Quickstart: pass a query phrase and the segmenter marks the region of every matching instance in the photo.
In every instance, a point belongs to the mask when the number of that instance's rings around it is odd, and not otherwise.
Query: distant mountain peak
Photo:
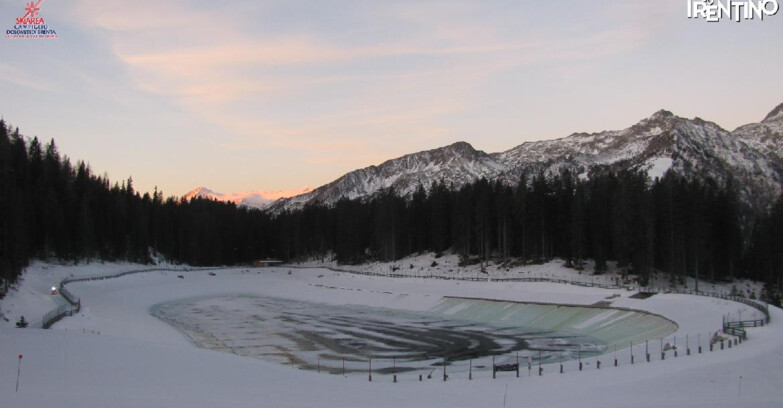
[[[474,158],[484,153],[474,148],[471,144],[463,141],[459,141],[440,149],[435,149],[436,151],[440,150],[454,155],[454,156],[468,158]]]
[[[446,149],[456,151],[475,151],[474,147],[470,144],[467,142],[463,141],[459,141],[445,147],[444,149]]]
[[[202,186],[194,188],[183,196],[189,198],[199,196],[216,194],[215,192],[206,187]]]
[[[272,202],[278,199],[304,194],[313,190],[308,186],[297,190],[273,191],[258,190],[246,192],[225,194],[216,192],[204,186],[193,189],[182,197],[186,201],[196,198],[203,198],[226,202],[231,202],[239,206],[254,208],[264,208]]]
[[[783,121],[783,102],[776,107],[766,116],[762,122]]]
[[[650,118],[650,119],[655,120],[662,120],[675,117],[675,115],[670,111],[663,109],[656,111]]]

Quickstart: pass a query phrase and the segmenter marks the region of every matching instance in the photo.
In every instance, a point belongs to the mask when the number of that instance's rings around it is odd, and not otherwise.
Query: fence
[[[583,353],[578,358],[560,361],[539,351],[530,350],[519,353],[508,353],[463,360],[451,361],[439,357],[421,361],[413,361],[389,357],[341,358],[330,354],[314,360],[290,355],[287,364],[295,368],[348,377],[363,377],[369,381],[410,382],[431,380],[442,381],[457,379],[521,378],[535,376],[559,375],[569,373],[589,373],[630,365],[645,365],[674,359],[691,358],[732,349],[748,341],[742,337],[726,337],[707,332],[688,336],[669,336],[651,341],[629,344],[628,348],[606,352],[600,355]]]
[[[630,291],[636,289],[637,285],[603,283],[590,278],[586,278],[582,280],[576,279],[566,279],[551,277],[547,277],[543,275],[528,277],[505,278],[486,276],[453,276],[434,274],[410,273],[404,273],[394,272],[386,273],[338,268],[330,266],[312,266],[290,265],[281,265],[276,268],[315,269],[327,269],[336,272],[341,272],[358,275],[383,277],[394,278],[406,278],[429,279],[453,281],[496,282],[546,282],[575,285],[576,286],[601,288],[606,289],[621,289]]]
[[[80,307],[78,304],[75,306],[69,303],[60,306],[44,315],[42,319],[42,329],[48,329],[55,323],[61,319],[66,316],[70,316],[75,313],[79,313]]]
[[[573,280],[542,276],[507,278],[487,277],[453,276],[433,274],[403,273],[396,272],[384,273],[339,268],[328,266],[311,266],[289,265],[276,266],[282,268],[311,269],[319,268],[331,270],[335,272],[341,272],[358,275],[373,276],[393,278],[410,278],[458,281],[489,282],[546,282],[566,284],[585,287],[593,287],[607,289],[615,289],[634,290],[635,285],[626,285],[603,283],[597,281],[593,279]]]
[[[743,339],[747,339],[747,333],[744,327],[763,327],[768,321],[768,319],[741,320],[739,321],[726,321],[724,318],[723,327],[723,332],[732,335],[737,336]]]
[[[150,268],[146,269],[141,269],[125,271],[107,274],[102,274],[84,277],[69,277],[62,280],[59,285],[59,292],[68,303],[61,305],[47,313],[42,318],[42,323],[41,328],[48,329],[55,323],[66,316],[70,316],[77,313],[81,310],[81,302],[80,298],[71,293],[65,286],[70,283],[101,280],[117,278],[128,275],[146,272],[165,271],[187,272],[194,271],[206,271],[210,270],[227,269],[225,268],[209,268],[187,269],[155,268]]]

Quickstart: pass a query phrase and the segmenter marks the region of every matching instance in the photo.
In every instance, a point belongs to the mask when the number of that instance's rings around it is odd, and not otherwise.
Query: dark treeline
[[[767,283],[763,297],[771,302],[780,306],[781,302],[780,294],[783,289],[783,196],[775,204],[769,214],[761,218],[754,227],[750,246],[747,252],[745,265],[751,278]]]
[[[645,279],[656,270],[670,272],[674,277],[683,278],[689,274],[712,281],[750,275],[743,269],[743,236],[740,224],[740,206],[730,186],[687,180],[671,173],[651,183],[644,172],[593,173],[588,180],[581,180],[568,172],[552,177],[539,174],[531,178],[523,177],[515,188],[482,180],[455,191],[442,183],[436,184],[427,195],[422,187],[407,201],[388,189],[367,203],[343,199],[332,208],[316,205],[278,216],[281,256],[288,258],[315,256],[332,251],[341,263],[355,263],[373,259],[392,261],[418,252],[454,250],[466,263],[487,260],[523,259],[535,262],[562,257],[570,266],[581,267],[587,259],[595,260],[595,272],[605,271],[609,260],[617,261],[618,266]]]
[[[122,260],[145,263],[151,262],[154,256],[161,256],[171,261],[200,265],[226,265],[246,263],[258,258],[264,248],[268,248],[269,217],[260,212],[238,208],[234,205],[201,199],[183,202],[174,198],[164,199],[161,193],[141,194],[134,189],[132,179],[112,185],[107,177],[95,176],[85,162],[73,163],[66,157],[61,156],[53,140],[43,146],[38,139],[26,140],[16,130],[12,131],[0,120],[0,295],[16,281],[23,268],[34,258],[76,261],[87,259]]]
[[[301,210],[274,215],[205,199],[184,200],[165,198],[156,190],[152,195],[135,192],[132,179],[112,185],[106,176],[95,176],[85,162],[72,163],[58,152],[54,140],[44,145],[36,138],[29,141],[0,121],[0,293],[18,279],[21,270],[34,258],[76,261],[87,259],[124,260],[146,263],[159,256],[171,261],[196,265],[237,265],[268,257],[288,259],[333,255],[340,263],[356,263],[371,260],[390,261],[425,251],[458,253],[465,262],[519,260],[538,262],[560,257],[576,268],[593,259],[596,273],[603,272],[609,260],[645,281],[656,271],[668,272],[677,281],[689,275],[712,281],[744,277],[766,281],[780,289],[783,270],[783,199],[751,228],[742,226],[744,216],[733,186],[689,180],[668,172],[661,180],[650,181],[644,172],[593,171],[587,180],[566,172],[552,178],[540,174],[523,176],[515,187],[481,180],[457,190],[441,182],[427,192],[421,187],[408,199],[400,198],[391,190],[383,191],[370,200],[339,200],[334,206],[310,205]]]

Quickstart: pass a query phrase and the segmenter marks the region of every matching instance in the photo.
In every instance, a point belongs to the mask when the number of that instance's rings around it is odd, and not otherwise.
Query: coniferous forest
[[[393,261],[415,253],[454,251],[467,263],[483,260],[541,262],[558,257],[577,269],[587,260],[593,260],[596,274],[605,270],[609,260],[639,276],[643,284],[654,271],[668,272],[677,280],[691,275],[709,281],[746,278],[767,282],[770,289],[780,290],[783,276],[783,202],[780,198],[768,214],[752,214],[738,201],[734,186],[689,180],[669,172],[661,179],[649,180],[645,172],[595,170],[584,180],[566,171],[555,177],[538,174],[523,175],[515,187],[482,179],[457,190],[441,181],[426,192],[422,186],[407,200],[387,189],[369,200],[341,200],[333,206],[311,205],[300,210],[275,214],[205,199],[185,201],[155,191],[151,194],[135,191],[131,177],[120,184],[95,174],[84,161],[72,162],[58,151],[54,140],[43,144],[36,138],[27,139],[0,120],[0,292],[4,294],[32,258],[77,262],[98,259],[148,263],[161,256],[169,261],[201,266],[249,264],[258,259],[277,258],[285,260],[332,255],[342,264],[376,260]]]

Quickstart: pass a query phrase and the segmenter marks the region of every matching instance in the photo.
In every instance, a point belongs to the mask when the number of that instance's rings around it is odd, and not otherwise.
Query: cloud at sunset
[[[473,14],[485,8],[479,3],[463,3],[452,7],[442,16],[443,3],[414,3],[386,7],[378,25],[405,26],[410,32],[374,45],[361,38],[350,42],[315,29],[281,34],[262,34],[250,37],[244,33],[246,17],[234,18],[230,9],[203,11],[185,11],[168,2],[162,6],[132,2],[121,3],[108,11],[86,1],[84,5],[87,21],[112,33],[108,37],[117,56],[128,68],[140,88],[171,98],[197,114],[242,136],[248,146],[270,146],[282,145],[308,150],[330,150],[328,146],[341,145],[341,139],[354,146],[357,138],[415,138],[446,135],[445,126],[427,122],[470,109],[472,93],[494,73],[538,63],[576,61],[622,52],[637,45],[644,38],[625,27],[612,27],[574,40],[554,37],[543,28],[535,28],[530,35],[510,38],[498,28],[473,18]],[[372,16],[361,15],[347,18],[346,24],[359,25]],[[145,35],[132,35],[136,31],[154,32],[157,39],[150,47]],[[267,8],[262,5],[248,12],[263,21]],[[187,40],[182,41],[183,31],[187,32]]]

